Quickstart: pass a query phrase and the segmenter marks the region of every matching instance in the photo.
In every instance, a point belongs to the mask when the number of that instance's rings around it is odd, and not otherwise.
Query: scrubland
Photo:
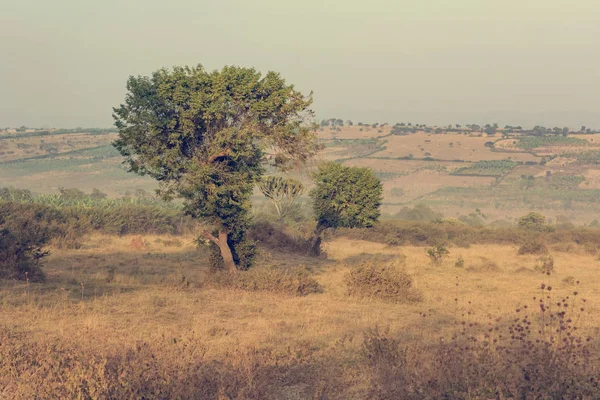
[[[341,232],[325,244],[326,257],[315,259],[271,246],[262,248],[257,267],[234,278],[245,284],[228,283],[207,268],[207,248],[196,247],[192,236],[144,235],[140,236],[88,235],[79,250],[53,249],[45,264],[45,283],[3,281],[0,293],[1,398],[149,398],[252,399],[517,398],[597,397],[600,390],[597,386],[598,364],[596,351],[600,301],[597,248],[588,244],[548,244],[555,268],[549,276],[536,271],[540,255],[518,255],[519,245],[505,244],[448,245],[449,255],[436,264],[427,255],[428,246],[403,245],[396,246],[348,237]],[[411,293],[401,290],[389,296],[378,296],[390,281],[397,283],[408,276]],[[571,306],[563,318],[555,302]],[[301,280],[284,272],[295,268],[300,270]],[[379,275],[377,271],[385,265],[391,273]],[[349,277],[358,270],[363,275],[353,281]],[[370,289],[357,292],[352,285]],[[548,309],[541,312],[539,298]]]

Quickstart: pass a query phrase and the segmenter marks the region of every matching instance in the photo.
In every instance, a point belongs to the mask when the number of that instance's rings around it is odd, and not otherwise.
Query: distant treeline
[[[582,133],[595,134],[600,133],[600,131],[583,126],[578,130],[574,130],[568,127],[557,127],[549,128],[539,125],[529,129],[518,126],[505,125],[502,129],[497,123],[481,125],[477,124],[468,124],[464,125],[458,124],[442,126],[431,126],[424,124],[416,124],[400,122],[391,125],[387,123],[380,123],[376,122],[371,124],[361,122],[355,123],[350,120],[345,121],[337,118],[330,119],[323,119],[320,124],[321,127],[339,128],[346,126],[356,126],[376,129],[391,126],[392,130],[392,134],[408,134],[423,131],[427,133],[443,134],[446,133],[462,133],[467,132],[494,135],[497,133],[506,134],[516,134],[528,136],[561,135],[566,135],[572,133]]]

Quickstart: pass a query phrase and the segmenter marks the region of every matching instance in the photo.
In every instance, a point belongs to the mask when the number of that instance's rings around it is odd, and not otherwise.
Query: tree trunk
[[[320,256],[321,252],[321,245],[322,239],[319,234],[315,232],[313,235],[310,253],[311,255],[316,257]]]
[[[237,273],[237,268],[234,261],[233,257],[232,252],[227,241],[227,232],[220,230],[218,234],[218,242],[217,244],[220,250],[223,260],[225,269],[229,272],[234,274]]]
[[[218,237],[213,236],[212,234],[205,230],[201,230],[201,235],[206,239],[211,241],[218,246],[223,260],[224,267],[228,272],[233,274],[237,273],[237,268],[234,261],[232,252],[227,241],[228,235],[226,231],[220,230],[218,232]]]
[[[311,255],[316,257],[321,255],[321,246],[322,240],[321,235],[325,229],[325,227],[318,225],[317,226],[313,234],[311,248],[310,253]]]

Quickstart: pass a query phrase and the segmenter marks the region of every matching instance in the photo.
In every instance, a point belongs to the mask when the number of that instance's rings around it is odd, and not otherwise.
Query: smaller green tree
[[[285,178],[278,176],[267,176],[260,181],[259,188],[265,197],[267,197],[274,204],[280,221],[284,219],[296,200],[305,192],[305,186],[299,181],[292,178]]]
[[[545,230],[546,225],[545,224],[545,216],[539,213],[531,212],[523,216],[518,219],[518,226],[524,229],[536,231],[540,232]]]
[[[312,254],[318,256],[321,252],[322,233],[328,228],[334,228],[343,227],[352,228],[371,227],[376,223],[380,215],[383,187],[381,182],[372,170],[367,168],[349,167],[332,162],[321,164],[314,176],[315,186],[309,194],[313,201],[313,206],[317,221],[317,225],[313,235]]]

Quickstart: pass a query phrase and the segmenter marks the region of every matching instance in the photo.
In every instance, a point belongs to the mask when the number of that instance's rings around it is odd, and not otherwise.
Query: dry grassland
[[[309,344],[314,351],[326,350],[344,336],[360,336],[363,331],[376,326],[389,327],[391,332],[432,340],[451,327],[456,314],[455,297],[460,299],[460,308],[470,303],[476,319],[510,313],[536,295],[540,282],[553,285],[558,291],[567,293],[573,290],[573,285],[562,283],[566,277],[573,276],[582,282],[578,289],[588,298],[591,318],[585,321],[586,328],[600,329],[600,274],[600,264],[594,256],[575,250],[569,253],[554,252],[557,273],[549,277],[534,272],[537,256],[518,256],[516,247],[490,245],[451,249],[451,256],[440,266],[432,266],[423,247],[391,248],[381,244],[339,238],[325,247],[329,260],[322,260],[311,266],[325,292],[302,297],[211,288],[204,285],[206,257],[192,247],[189,239],[182,239],[182,247],[166,247],[163,243],[174,238],[145,237],[148,248],[134,251],[128,244],[131,238],[96,236],[89,241],[83,250],[67,252],[55,250],[47,263],[48,284],[2,284],[0,323],[2,327],[38,338],[48,338],[102,347],[159,337],[190,338],[204,342],[209,356],[220,357],[239,347],[255,346],[283,350]],[[393,305],[374,300],[359,300],[346,296],[345,278],[351,267],[348,263],[355,257],[406,255],[405,269],[415,278],[415,286],[424,293],[425,302],[411,305]],[[289,255],[275,254],[269,257],[272,264],[291,263]],[[484,257],[496,263],[497,269],[479,269],[485,262]],[[462,269],[453,265],[460,254],[466,262]],[[424,311],[430,316],[425,321],[418,315]],[[295,260],[306,264],[310,259]]]
[[[205,381],[205,387],[235,385],[252,389],[234,398],[263,398],[249,393],[269,393],[269,398],[286,399],[319,398],[319,387],[333,384],[316,370],[304,370],[304,360],[318,360],[338,372],[336,388],[328,390],[330,399],[362,399],[368,397],[371,378],[361,375],[364,334],[377,328],[391,337],[401,338],[402,346],[435,344],[457,332],[459,321],[485,324],[499,316],[509,316],[540,293],[541,282],[554,286],[554,295],[567,295],[578,289],[587,300],[587,316],[578,323],[583,332],[597,333],[600,329],[600,279],[598,258],[573,245],[553,252],[556,274],[546,276],[534,271],[536,256],[517,256],[517,247],[491,245],[450,249],[450,256],[440,265],[432,265],[423,247],[389,247],[377,243],[341,238],[326,244],[327,259],[316,260],[279,253],[262,253],[259,267],[305,263],[323,288],[323,292],[301,297],[265,292],[253,292],[212,287],[207,280],[206,253],[195,249],[190,238],[144,236],[144,249],[131,249],[131,237],[92,236],[79,251],[53,251],[47,262],[48,281],[44,284],[2,283],[0,290],[0,331],[10,332],[8,337],[61,351],[61,357],[71,357],[66,349],[82,349],[91,354],[106,354],[138,348],[137,353],[123,353],[120,358],[136,357],[158,365],[163,373],[185,362],[200,359],[217,369],[225,362],[234,370],[237,383]],[[410,304],[391,304],[376,299],[349,297],[346,282],[349,272],[364,260],[399,263],[413,277],[415,288],[423,293],[424,301]],[[28,381],[37,381],[30,369],[26,381],[15,375],[2,393],[25,398],[33,393]],[[99,385],[83,391],[101,390],[103,383],[86,374],[81,379]],[[294,376],[277,375],[268,365],[279,365]],[[82,393],[77,380],[63,383],[75,393]],[[81,370],[69,371],[68,379],[75,379],[78,373],[87,374],[88,367],[80,366]],[[231,398],[226,396],[208,397],[198,394],[205,388],[200,385],[194,398]],[[454,266],[459,256],[464,260],[464,267]],[[178,389],[184,390],[187,385],[178,380]],[[133,370],[126,375],[136,380]],[[103,363],[89,368],[105,368]],[[56,393],[48,386],[48,393]]]
[[[417,133],[406,136],[392,136],[387,138],[386,149],[374,154],[373,157],[406,157],[411,154],[416,158],[424,158],[428,152],[432,158],[444,160],[462,160],[474,162],[484,160],[500,160],[511,159],[517,161],[539,161],[538,157],[525,153],[512,153],[492,152],[490,148],[484,146],[485,143],[494,139],[492,138],[452,134],[438,134],[438,135],[422,133]]]

